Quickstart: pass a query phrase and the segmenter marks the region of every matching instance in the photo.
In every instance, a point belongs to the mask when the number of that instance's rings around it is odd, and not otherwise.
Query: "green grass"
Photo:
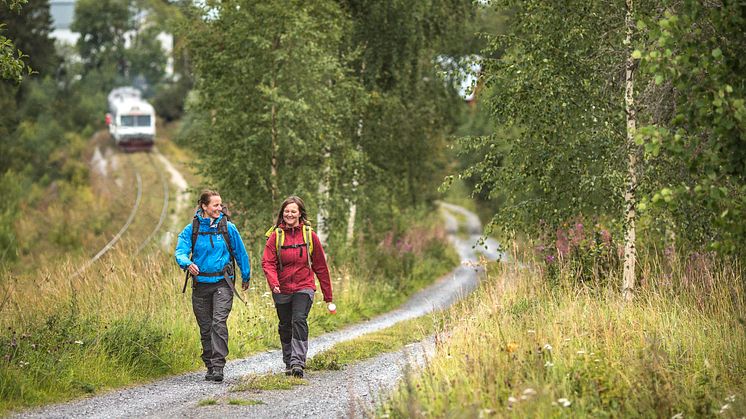
[[[15,266],[0,265],[0,414],[147,382],[163,376],[202,369],[198,328],[193,317],[189,292],[181,294],[183,276],[170,255],[152,246],[134,257],[135,250],[155,225],[161,212],[162,187],[145,154],[131,155],[132,164],[142,168],[144,194],[136,221],[115,248],[79,276],[73,275],[82,264],[112,237],[127,217],[133,201],[132,176],[125,155],[119,155],[121,173],[90,187],[62,185],[58,191],[32,190],[23,212],[29,216],[17,218],[18,237],[22,238],[20,258]],[[435,214],[428,217],[409,215],[397,221],[408,228],[394,233],[394,243],[400,238],[412,246],[403,250],[393,245],[380,249],[375,242],[346,248],[351,257],[338,256],[330,265],[337,315],[328,315],[319,295],[309,317],[311,337],[368,319],[397,307],[415,292],[459,265],[457,255],[448,245]],[[229,321],[229,358],[234,359],[279,347],[276,313],[261,270],[258,249],[251,249],[254,277],[250,291],[244,294],[248,307],[236,300]],[[175,164],[188,165],[189,156],[167,142],[159,145]],[[123,190],[116,185],[115,176],[121,176]],[[52,236],[66,240],[63,244],[54,242]],[[51,225],[59,232],[46,235]],[[185,173],[190,182],[200,181]]]
[[[260,405],[265,403],[259,400],[247,399],[229,399],[228,404],[230,405],[245,406]]]
[[[371,358],[384,353],[395,351],[410,343],[421,341],[436,331],[436,321],[432,315],[421,317],[400,322],[393,326],[379,331],[364,335],[355,339],[339,343],[331,348],[313,357],[307,364],[307,368],[311,370],[338,370],[354,362]]]
[[[439,344],[436,355],[421,373],[409,376],[378,414],[390,417],[457,417],[486,415],[501,417],[670,417],[681,413],[685,417],[742,417],[746,412],[746,295],[741,274],[732,270],[711,270],[711,279],[674,290],[639,289],[635,302],[623,304],[616,289],[596,289],[579,286],[548,287],[546,282],[529,271],[497,266],[489,268],[490,276],[477,292],[450,310],[444,325],[450,336]]]
[[[211,398],[209,399],[204,399],[198,402],[198,406],[202,407],[204,406],[208,406],[217,405],[218,403],[217,399]]]
[[[231,392],[253,391],[267,390],[265,391],[278,390],[288,390],[299,385],[307,385],[308,381],[301,378],[291,376],[287,376],[283,373],[279,374],[249,375],[242,378],[239,383],[233,385],[230,389]]]

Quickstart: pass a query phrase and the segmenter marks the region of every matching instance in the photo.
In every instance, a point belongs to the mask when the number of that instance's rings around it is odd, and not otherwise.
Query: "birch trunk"
[[[625,18],[626,30],[625,43],[627,47],[627,52],[625,80],[626,142],[628,157],[628,183],[625,195],[625,239],[623,281],[622,291],[625,300],[630,301],[633,297],[633,292],[635,284],[636,250],[635,244],[636,238],[635,222],[636,218],[636,194],[637,180],[636,173],[637,159],[636,146],[634,140],[636,128],[636,111],[634,105],[634,78],[635,64],[632,54],[633,49],[632,42],[632,37],[635,24],[633,18],[633,0],[626,0],[626,14]]]
[[[329,197],[329,190],[330,162],[331,154],[329,150],[327,149],[324,154],[324,167],[322,177],[319,183],[318,189],[319,199],[319,208],[317,218],[316,233],[322,245],[325,246],[328,238],[328,229],[326,225],[326,220],[328,217],[328,212],[327,208]]]

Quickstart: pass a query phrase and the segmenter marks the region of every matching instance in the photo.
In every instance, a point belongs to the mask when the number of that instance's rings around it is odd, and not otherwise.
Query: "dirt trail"
[[[431,343],[423,342],[409,346],[401,351],[381,356],[340,371],[309,373],[310,385],[283,392],[264,392],[249,398],[261,400],[264,404],[253,406],[230,406],[224,401],[233,398],[247,398],[247,396],[229,393],[228,389],[244,375],[280,372],[283,367],[279,350],[268,351],[243,359],[229,362],[226,367],[226,380],[222,385],[203,381],[203,372],[193,373],[167,378],[145,385],[129,388],[74,402],[55,405],[24,413],[18,417],[140,417],[144,416],[165,417],[223,417],[227,416],[266,417],[308,416],[319,417],[348,417],[369,408],[380,393],[396,383],[409,362],[421,364],[432,347]],[[336,344],[448,306],[476,288],[480,271],[477,264],[478,252],[489,258],[497,254],[474,245],[481,231],[481,226],[476,216],[463,208],[443,203],[442,208],[451,241],[460,256],[462,264],[452,272],[416,294],[399,308],[368,321],[311,339],[309,343],[309,358]],[[198,407],[200,401],[208,398],[223,399],[223,405]],[[465,238],[456,234],[458,230],[470,232]]]

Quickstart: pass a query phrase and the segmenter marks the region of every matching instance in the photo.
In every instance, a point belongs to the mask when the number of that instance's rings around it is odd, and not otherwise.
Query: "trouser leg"
[[[291,352],[292,324],[292,302],[275,305],[279,321],[278,330],[279,335],[282,348],[283,360],[286,366],[290,366]]]
[[[226,357],[228,354],[228,335],[227,320],[232,308],[233,294],[228,283],[222,282],[216,289],[212,295],[212,313],[211,334],[212,352],[211,363],[213,367],[223,367],[226,362]]]
[[[202,348],[202,352],[201,357],[207,368],[213,367],[211,359],[213,351],[212,344],[211,331],[213,307],[213,300],[211,290],[206,286],[197,286],[193,288],[192,299],[193,310],[200,330],[200,337]]]
[[[292,330],[290,366],[300,366],[305,368],[306,356],[308,349],[308,326],[307,319],[312,303],[311,297],[305,293],[294,293],[292,299]]]

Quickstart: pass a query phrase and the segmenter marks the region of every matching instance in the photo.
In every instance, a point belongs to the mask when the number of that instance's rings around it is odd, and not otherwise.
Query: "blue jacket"
[[[182,269],[186,269],[191,263],[195,263],[199,268],[200,272],[210,273],[222,271],[226,264],[230,263],[230,253],[226,245],[222,234],[206,235],[198,235],[195,245],[192,261],[189,257],[191,248],[192,228],[191,221],[179,234],[175,252],[176,261]],[[235,225],[229,221],[227,227],[236,262],[241,272],[243,282],[248,282],[250,278],[250,268],[249,257],[240,235]],[[202,211],[198,210],[196,214],[200,223],[199,232],[217,232],[217,223],[224,215],[220,216],[211,227],[209,218],[202,217]],[[223,276],[197,276],[197,282],[208,283],[215,283],[221,280]]]

